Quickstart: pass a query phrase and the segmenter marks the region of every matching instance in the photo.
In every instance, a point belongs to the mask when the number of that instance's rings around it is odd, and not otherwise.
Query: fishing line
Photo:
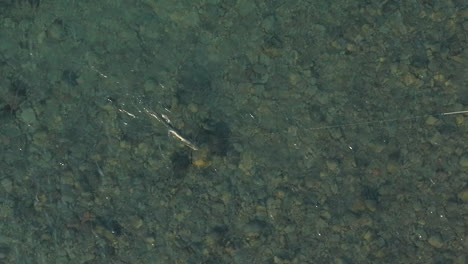
[[[430,114],[418,115],[401,118],[394,118],[384,119],[365,121],[360,121],[349,123],[340,124],[325,126],[314,127],[310,128],[306,128],[305,130],[323,130],[335,128],[351,127],[358,126],[376,124],[380,123],[381,124],[385,123],[398,122],[402,122],[406,121],[422,119],[423,118],[433,116],[444,116],[464,114],[468,114],[468,110],[463,110],[461,111],[447,112]]]
[[[133,118],[139,118],[137,115],[143,114],[152,118],[163,124],[168,131],[168,135],[169,135],[183,143],[184,145],[193,150],[198,150],[199,148],[196,143],[181,131],[173,126],[171,121],[168,116],[161,112],[151,110],[144,106],[140,106],[144,103],[138,99],[138,103],[134,103],[138,113],[136,114],[126,108],[124,104],[118,105],[118,111]],[[326,130],[338,128],[355,127],[367,125],[391,123],[396,122],[402,122],[431,117],[440,117],[456,115],[463,115],[468,114],[468,110],[462,110],[458,111],[442,112],[437,113],[418,115],[413,115],[408,117],[398,118],[393,118],[373,120],[361,121],[331,125],[320,126],[301,129],[304,131],[311,131]],[[270,135],[287,133],[287,131],[282,131],[280,132],[263,132],[255,133],[255,135]],[[109,76],[103,73],[91,65],[90,69],[98,74],[103,78],[107,79]],[[224,139],[231,139],[242,138],[239,136],[231,136],[227,137],[221,137]],[[164,108],[165,112],[170,112],[168,109]],[[120,85],[119,81],[113,81],[117,84]]]

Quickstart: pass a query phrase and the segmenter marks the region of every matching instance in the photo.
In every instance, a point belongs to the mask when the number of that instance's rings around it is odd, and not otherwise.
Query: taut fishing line
[[[125,105],[119,105],[118,111],[131,117],[132,118],[138,118],[138,115],[144,114],[161,123],[167,130],[168,135],[173,137],[192,150],[197,151],[199,148],[195,141],[187,136],[184,132],[174,127],[170,119],[166,114],[144,107],[136,107],[138,114],[135,113],[125,108]],[[354,127],[366,125],[391,123],[396,122],[402,122],[431,117],[439,117],[468,114],[468,110],[462,110],[458,111],[431,113],[420,115],[416,115],[400,118],[394,118],[360,121],[330,125],[321,126],[306,128],[303,129],[306,131],[312,131],[333,129],[337,128]],[[89,68],[103,78],[109,79],[109,75],[103,73],[93,66]],[[281,132],[272,132],[256,133],[256,135],[268,135],[286,133],[285,131]],[[226,139],[240,138],[236,136],[231,136]],[[120,85],[120,82],[113,80],[116,84]],[[141,99],[138,103],[142,104]],[[167,108],[166,111],[170,112]]]

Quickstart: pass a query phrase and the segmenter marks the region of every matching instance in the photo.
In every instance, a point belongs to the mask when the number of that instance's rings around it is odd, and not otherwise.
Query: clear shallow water
[[[119,263],[319,263],[324,262],[349,263],[426,263],[445,261],[463,263],[466,244],[463,221],[466,198],[466,115],[440,116],[445,112],[466,110],[466,80],[462,9],[452,6],[396,5],[392,3],[364,7],[354,3],[292,3],[285,4],[240,2],[231,4],[215,1],[174,5],[151,1],[89,4],[70,1],[59,4],[42,3],[37,7],[21,2],[5,4],[2,13],[2,43],[1,118],[2,169],[2,229],[1,259],[13,263],[100,263],[108,261]],[[185,138],[197,144],[197,152],[169,135],[166,121]],[[144,108],[168,119],[162,123],[144,112]]]

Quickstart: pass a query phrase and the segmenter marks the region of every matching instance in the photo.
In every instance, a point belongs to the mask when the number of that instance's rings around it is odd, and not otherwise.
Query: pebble
[[[426,120],[425,123],[428,125],[435,125],[438,121],[438,119],[433,116],[429,116]]]
[[[466,189],[458,193],[457,197],[464,202],[468,202],[468,189]]]
[[[466,169],[467,167],[468,169],[468,155],[464,155],[466,156],[461,157],[459,163],[461,167]]]
[[[444,244],[443,245],[442,239],[437,235],[433,235],[435,236],[431,236],[428,240],[428,243],[434,247],[437,248],[442,248]]]
[[[35,124],[37,120],[36,117],[34,110],[30,108],[27,108],[22,111],[20,115],[20,119],[25,123],[30,125]]]

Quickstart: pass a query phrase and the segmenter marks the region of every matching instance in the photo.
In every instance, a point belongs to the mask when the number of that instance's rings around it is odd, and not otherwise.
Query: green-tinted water
[[[14,0],[0,2],[0,171],[0,263],[427,263],[464,263],[467,247],[466,224],[468,196],[467,175],[468,166],[466,114],[442,115],[454,111],[467,111],[467,9],[458,1],[436,1],[429,5],[423,1],[386,1],[366,4],[361,1],[226,1],[212,0],[188,1],[37,1]]]

